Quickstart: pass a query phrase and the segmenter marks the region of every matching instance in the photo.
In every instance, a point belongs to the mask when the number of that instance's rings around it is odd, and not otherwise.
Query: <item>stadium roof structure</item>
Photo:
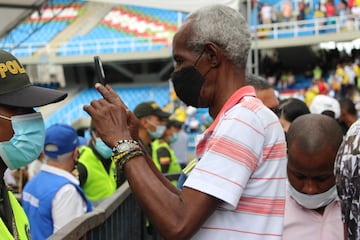
[[[197,1],[191,0],[150,0],[152,1],[146,0],[90,0],[93,1],[100,2],[104,2],[116,4],[129,4],[139,6],[155,8],[180,11],[189,12],[200,7],[211,4],[223,4],[238,10],[239,8],[239,0],[195,0]]]
[[[21,22],[27,17],[35,10],[39,10],[46,0],[1,0],[0,5],[0,22],[2,23],[2,27],[0,29],[0,38],[7,34],[8,32]]]

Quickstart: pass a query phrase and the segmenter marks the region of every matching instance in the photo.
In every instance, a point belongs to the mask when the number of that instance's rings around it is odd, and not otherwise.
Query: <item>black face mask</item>
[[[202,86],[205,80],[206,75],[208,74],[211,68],[202,76],[201,74],[195,67],[205,51],[203,50],[196,60],[194,64],[190,66],[182,68],[182,69],[176,72],[173,72],[172,77],[172,82],[174,86],[174,89],[178,97],[187,105],[192,106],[197,108],[202,107],[199,103],[199,98]]]
[[[204,78],[198,70],[192,65],[191,66],[185,67],[178,71],[172,74],[172,82],[174,86],[175,91],[180,100],[181,100],[187,105],[195,107],[199,107],[199,99],[200,93],[204,80]]]

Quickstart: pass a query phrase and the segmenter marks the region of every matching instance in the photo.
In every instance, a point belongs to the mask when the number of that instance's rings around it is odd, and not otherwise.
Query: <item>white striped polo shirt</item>
[[[246,86],[234,93],[221,110],[213,124],[204,134],[203,138],[197,146],[197,155],[200,160],[189,176],[184,186],[206,193],[220,199],[224,202],[209,218],[192,239],[215,239],[278,240],[282,238],[284,208],[285,208],[286,156],[286,148],[284,132],[276,115],[263,105],[261,101],[255,97],[254,87]]]

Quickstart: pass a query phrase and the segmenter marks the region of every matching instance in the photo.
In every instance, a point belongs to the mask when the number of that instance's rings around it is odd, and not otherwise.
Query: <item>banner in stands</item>
[[[237,10],[239,9],[239,0],[199,0],[193,1],[195,0],[151,0],[153,1],[145,0],[105,0],[107,3],[122,4],[140,6],[154,8],[172,10],[190,12],[200,7],[211,4],[223,4],[231,7]],[[104,0],[92,0],[93,1],[104,2]]]

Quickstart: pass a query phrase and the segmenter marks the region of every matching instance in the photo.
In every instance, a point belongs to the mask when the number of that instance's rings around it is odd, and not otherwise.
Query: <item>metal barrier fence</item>
[[[145,222],[145,216],[131,193],[131,190],[128,183],[124,182],[113,195],[102,202],[91,212],[84,215],[73,220],[48,238],[48,240],[151,240],[160,240],[161,238],[155,231],[151,236],[147,234]],[[165,176],[170,180],[177,180],[180,174],[170,174]]]
[[[133,197],[129,186],[127,182],[123,183],[113,195],[99,204],[93,211],[73,220],[48,238],[50,240],[80,240],[78,239],[87,240],[105,240],[126,239],[143,240],[147,239],[144,216],[140,208]]]

